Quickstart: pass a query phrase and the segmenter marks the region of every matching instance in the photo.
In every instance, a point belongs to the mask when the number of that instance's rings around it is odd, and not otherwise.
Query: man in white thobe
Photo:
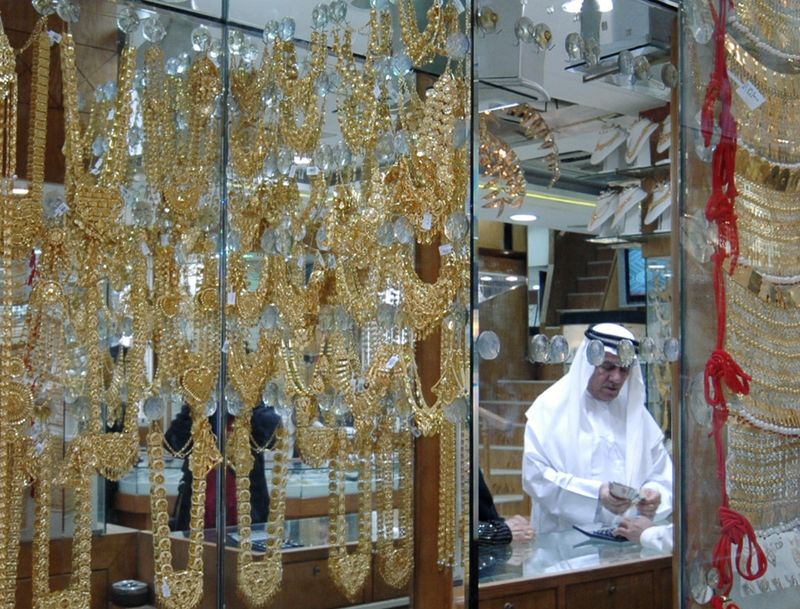
[[[632,507],[630,499],[611,494],[610,483],[617,482],[637,489],[642,500],[637,505],[638,513],[656,521],[663,520],[672,512],[672,462],[665,448],[663,433],[644,406],[645,391],[638,359],[628,367],[621,366],[616,347],[623,338],[636,344],[633,334],[620,325],[604,323],[589,327],[581,345],[576,352],[569,372],[537,398],[527,412],[522,474],[523,488],[532,498],[531,524],[539,534],[564,529],[575,525],[598,524],[611,525]],[[604,360],[598,367],[588,363],[586,352],[589,341],[600,340],[605,347]]]

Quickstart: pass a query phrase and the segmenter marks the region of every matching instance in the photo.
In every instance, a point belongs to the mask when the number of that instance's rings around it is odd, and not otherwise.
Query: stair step
[[[481,400],[479,405],[491,410],[489,407],[507,406],[519,406],[528,405],[531,403],[527,400],[507,399],[500,400]]]
[[[513,452],[517,453],[520,452],[524,452],[524,447],[521,445],[489,444],[489,450],[493,451],[508,452]]]
[[[490,425],[485,425],[481,422],[481,434],[485,434],[486,440],[491,448],[489,452],[494,452],[494,446],[506,444],[510,446],[520,446],[524,444],[525,423],[515,423],[513,427],[501,429]]]
[[[490,473],[491,477],[506,476],[515,476],[520,477],[522,474],[522,470],[519,468],[491,468]]]
[[[586,276],[595,277],[607,277],[610,275],[613,263],[612,261],[604,261],[587,261],[586,266]]]
[[[577,277],[576,281],[577,283],[576,287],[579,292],[604,292],[608,281],[608,276],[599,276],[597,277]]]
[[[599,261],[612,261],[616,255],[616,250],[608,247],[602,247],[596,249],[595,255],[595,259]]]
[[[549,380],[521,380],[499,379],[495,388],[496,397],[500,399],[505,399],[532,402],[553,383]]]
[[[499,443],[501,439],[497,439],[497,442],[490,444],[489,451],[481,455],[484,468],[484,473],[493,476],[509,475],[505,472],[515,472],[515,475],[521,475],[520,467],[522,463],[524,448],[521,444],[511,445],[504,445]]]
[[[506,504],[511,502],[524,501],[524,494],[503,494],[501,495],[494,495],[493,497],[495,504]]]
[[[602,307],[604,294],[603,292],[591,292],[585,293],[577,292],[567,293],[567,307],[570,309],[601,309]]]

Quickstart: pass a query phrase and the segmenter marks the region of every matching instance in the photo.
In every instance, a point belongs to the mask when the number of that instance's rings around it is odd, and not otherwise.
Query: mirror
[[[676,11],[665,3],[587,0],[546,5],[497,1],[479,6],[478,33],[475,41],[480,172],[475,204],[479,331],[474,364],[478,373],[478,461],[492,507],[480,519],[505,520],[513,542],[503,545],[503,526],[478,526],[481,599],[503,598],[502,580],[521,577],[533,580],[586,568],[602,575],[615,561],[633,561],[630,571],[670,569],[667,554],[672,544],[671,398],[673,369],[678,347],[675,340],[671,248],[671,70],[673,33]],[[626,521],[641,514],[651,517],[648,521]],[[641,541],[635,526],[648,527]],[[623,532],[634,539],[615,540]]]

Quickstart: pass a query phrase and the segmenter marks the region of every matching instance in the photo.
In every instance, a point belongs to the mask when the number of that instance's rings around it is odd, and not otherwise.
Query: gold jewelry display
[[[421,66],[428,63],[437,55],[447,55],[445,48],[448,34],[457,30],[458,11],[452,2],[434,2],[427,11],[426,28],[422,33],[417,28],[417,19],[415,7],[412,0],[399,0],[398,9],[401,36],[407,53],[414,65]]]
[[[481,171],[489,177],[483,187],[489,190],[481,197],[486,201],[482,207],[498,209],[498,216],[502,215],[505,206],[516,208],[523,204],[527,185],[516,154],[508,144],[493,134],[484,115],[480,117],[480,145],[479,150]]]
[[[378,529],[377,542],[378,570],[384,580],[390,585],[396,588],[402,588],[407,585],[413,573],[413,544],[414,536],[412,483],[413,475],[413,460],[410,431],[403,429],[395,430],[393,420],[386,420],[376,454],[379,471],[377,494],[379,502],[378,511]],[[394,498],[395,462],[398,466],[398,498],[397,521],[398,539],[394,535]]]
[[[735,417],[729,424],[728,438],[730,457],[728,468],[731,486],[730,500],[732,508],[743,511],[761,535],[788,530],[797,526],[798,522],[796,499],[787,481],[795,480],[800,470],[800,438],[765,431]]]
[[[330,510],[328,568],[333,582],[349,601],[355,602],[362,591],[370,574],[372,561],[371,516],[372,500],[371,477],[371,464],[369,459],[357,449],[352,455],[358,464],[358,491],[359,499],[358,522],[358,538],[355,550],[349,553],[347,549],[347,528],[345,508],[345,470],[349,454],[347,432],[341,428],[337,433],[335,453],[329,464],[329,476],[331,492],[329,500]]]
[[[33,448],[25,428],[34,415],[34,401],[29,382],[25,380],[27,368],[16,329],[24,341],[31,328],[20,328],[15,319],[14,307],[24,304],[24,294],[17,287],[19,266],[16,261],[27,258],[41,234],[41,201],[43,190],[48,81],[50,58],[48,37],[40,20],[27,43],[17,53],[11,46],[0,23],[0,247],[2,251],[2,317],[0,321],[0,470],[0,558],[5,569],[0,582],[0,606],[10,609],[16,605],[16,582],[25,488],[32,475]],[[14,194],[18,146],[17,135],[19,80],[16,71],[16,54],[24,52],[30,44],[32,48],[31,97],[27,149],[29,186],[27,195]]]
[[[221,444],[235,473],[239,544],[235,587],[247,607],[267,607],[280,589],[291,424],[275,433],[266,552],[261,558],[253,550],[249,475],[256,459],[250,418],[271,378],[291,401],[280,405],[286,421],[296,424],[296,444],[306,465],[330,466],[330,574],[338,589],[355,601],[369,581],[373,551],[382,577],[393,587],[406,587],[413,572],[413,435],[442,435],[442,475],[440,556],[443,564],[454,565],[462,523],[455,516],[465,477],[453,462],[460,422],[445,417],[448,406],[462,397],[466,386],[463,322],[448,318],[468,288],[470,265],[463,216],[470,187],[469,147],[457,144],[471,107],[465,60],[453,56],[422,99],[402,71],[448,53],[448,37],[459,32],[460,13],[455,2],[435,3],[428,12],[428,26],[420,33],[411,1],[402,0],[399,27],[407,58],[394,51],[390,12],[371,9],[366,58],[353,58],[351,30],[339,20],[330,37],[339,83],[328,78],[329,38],[318,26],[302,52],[286,32],[265,40],[260,66],[253,48],[229,58],[230,89],[225,92],[216,54],[197,29],[194,58],[169,58],[151,26],[139,68],[131,31],[118,59],[118,77],[79,112],[76,42],[68,26],[60,40],[41,19],[23,48],[33,47],[27,195],[12,194],[16,170],[18,82],[15,52],[0,29],[0,244],[3,256],[3,310],[0,322],[0,491],[0,558],[5,566],[0,605],[12,608],[25,484],[35,485],[33,605],[39,609],[84,608],[90,604],[94,474],[119,481],[139,457],[138,419],[142,412],[152,420],[146,443],[150,473],[155,599],[160,609],[193,609],[203,598],[203,534],[207,475],[222,462]],[[187,565],[174,565],[168,508],[164,429],[183,402],[189,406],[191,439],[172,454],[187,460],[192,475]],[[61,54],[66,166],[64,204],[50,210],[43,186],[51,37]],[[52,591],[49,583],[51,496],[68,489],[75,512],[71,580],[65,590]],[[433,405],[425,403],[415,359],[415,344],[441,327],[442,362]],[[215,437],[208,418],[217,384],[238,393],[243,402],[226,440]],[[423,282],[414,265],[414,244],[439,245],[442,262],[436,282]],[[345,473],[358,469],[358,542],[348,548]],[[50,406],[65,404],[77,430],[60,459]],[[343,141],[333,147],[323,131],[328,89],[334,91]],[[221,138],[229,135],[227,166],[221,166]],[[373,549],[372,510],[377,510],[377,545]],[[227,383],[217,382],[221,369],[228,369]],[[119,9],[120,29],[130,15]]]
[[[508,109],[508,115],[519,117],[526,137],[530,139],[542,139],[541,147],[550,150],[546,156],[548,169],[552,172],[553,176],[549,184],[550,188],[560,179],[560,157],[553,132],[542,115],[528,104],[522,104]],[[598,152],[610,144],[614,139],[595,146],[595,152]]]

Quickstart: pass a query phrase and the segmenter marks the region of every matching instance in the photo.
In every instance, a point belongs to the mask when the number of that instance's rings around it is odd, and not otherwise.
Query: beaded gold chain
[[[413,461],[410,430],[404,429],[394,430],[394,421],[386,419],[376,455],[379,469],[378,500],[378,526],[377,543],[378,569],[381,576],[388,584],[396,588],[403,588],[408,582],[413,572],[413,544],[414,536],[412,484],[413,474]],[[394,535],[394,483],[395,461],[398,466],[398,500],[397,519],[398,539]]]
[[[358,522],[358,538],[355,550],[349,553],[346,547],[347,539],[345,469],[349,459],[347,431],[338,428],[335,452],[329,463],[329,476],[331,493],[329,497],[329,547],[328,568],[333,582],[349,601],[353,602],[357,600],[367,581],[371,571],[371,532],[372,528],[371,509],[372,505],[371,468],[370,458],[357,449],[353,454],[358,463],[358,489],[359,499]]]

